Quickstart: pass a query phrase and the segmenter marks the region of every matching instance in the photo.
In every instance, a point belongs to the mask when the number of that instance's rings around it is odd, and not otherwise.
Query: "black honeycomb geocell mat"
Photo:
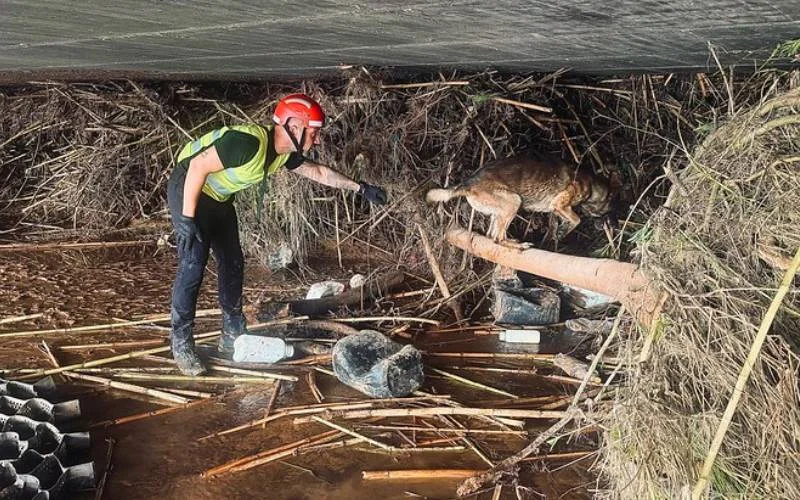
[[[77,400],[53,403],[56,397],[56,388],[52,378],[48,377],[33,384],[17,381],[0,380],[0,500],[58,500],[70,498],[74,492],[95,488],[95,477],[94,466],[90,459],[90,438],[88,432],[61,432],[66,426],[70,426],[80,419],[80,406]]]

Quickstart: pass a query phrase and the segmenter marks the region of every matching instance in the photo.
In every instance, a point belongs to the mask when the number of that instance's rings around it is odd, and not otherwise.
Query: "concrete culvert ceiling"
[[[335,73],[343,65],[373,65],[415,69],[496,69],[508,71],[550,71],[564,67],[587,73],[702,69],[714,64],[707,45],[713,43],[723,64],[764,62],[779,41],[800,37],[800,3],[795,0],[677,0],[668,2],[652,0],[591,0],[559,2],[500,0],[409,2],[378,0],[355,2],[339,0],[307,3],[274,0],[256,1],[102,1],[0,0],[0,71],[5,79],[49,76],[66,78],[98,75],[185,78],[203,77],[225,79],[310,76]]]

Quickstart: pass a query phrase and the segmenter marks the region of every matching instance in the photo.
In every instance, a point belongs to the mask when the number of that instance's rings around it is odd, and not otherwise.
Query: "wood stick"
[[[342,433],[335,429],[290,443],[249,456],[237,459],[207,470],[202,473],[201,477],[208,478],[216,476],[224,473],[244,470],[294,454],[297,450],[305,445],[315,445],[327,442],[342,436]]]
[[[243,375],[289,381],[297,381],[299,377],[280,374],[257,370],[250,370],[214,364],[210,364],[209,368],[214,371],[217,371]]]
[[[498,353],[476,352],[435,352],[425,351],[423,355],[430,357],[454,357],[472,359],[482,359],[486,358],[491,359],[511,359],[534,360],[547,361],[552,362],[555,356],[554,354],[515,353]]]
[[[577,458],[581,458],[598,452],[595,450],[588,450],[586,451],[580,451],[548,454],[532,456],[521,459],[520,462],[527,462],[549,460],[571,460]]]
[[[412,403],[427,400],[446,400],[450,396],[441,396],[435,397],[423,396],[425,397],[407,398],[391,398],[368,400],[362,400],[354,402],[340,403],[326,403],[282,408],[279,412],[267,415],[263,418],[253,420],[235,427],[213,433],[197,439],[200,441],[236,432],[260,425],[264,425],[269,422],[286,416],[297,415],[305,415],[313,413],[322,413],[328,410],[335,409],[339,410],[352,409],[360,409],[369,408],[375,405],[399,402]]]
[[[204,399],[208,399],[214,397],[214,394],[209,393],[205,392],[181,389],[173,388],[158,388],[167,392],[174,393],[179,395],[199,398]]]
[[[195,376],[173,375],[143,374],[134,373],[120,373],[116,375],[119,378],[137,380],[170,381],[181,382],[214,383],[273,383],[273,380],[261,377],[236,377]]]
[[[431,248],[426,232],[418,220],[416,226],[421,239],[428,262],[438,287],[443,297],[447,299],[451,298],[451,293],[442,273],[437,260]],[[462,311],[457,301],[451,301],[447,303],[453,311],[456,321],[461,322],[463,319]],[[420,213],[416,213],[415,219],[421,219]]]
[[[43,313],[37,313],[35,314],[25,315],[0,319],[0,324],[5,324],[39,318],[43,316]]]
[[[21,337],[41,335],[57,333],[67,334],[91,332],[103,330],[107,330],[111,331],[131,326],[157,322],[170,321],[170,315],[163,315],[157,317],[133,321],[108,323],[97,325],[91,325],[78,327],[43,330],[24,331],[0,333],[0,338],[7,337]],[[200,310],[196,316],[197,317],[215,316],[221,314],[220,310],[216,309],[202,314]]]
[[[446,415],[484,416],[517,418],[524,419],[557,419],[562,417],[567,413],[563,411],[491,408],[443,407],[431,407],[429,408],[404,408],[372,409],[341,411],[331,411],[327,412],[333,417],[347,419],[353,419],[373,417],[431,416]],[[307,423],[311,418],[297,418],[294,423]]]
[[[56,243],[34,244],[10,244],[0,245],[0,252],[6,251],[9,252],[31,252],[51,250],[65,250],[86,249],[109,248],[115,248],[129,246],[137,246],[145,244],[155,244],[157,240],[134,240],[132,241],[98,242],[72,243]]]
[[[25,378],[34,378],[74,370],[77,368],[88,368],[112,363],[124,360],[132,359],[168,351],[172,348],[169,345],[153,348],[100,359],[92,360],[52,369],[43,369],[25,376]],[[290,323],[308,318],[304,317],[265,322],[253,325],[250,329],[253,330],[267,326]],[[197,343],[201,343],[213,341],[216,337],[220,335],[222,331],[216,331],[203,334],[196,335]]]
[[[491,99],[501,103],[508,104],[545,113],[552,113],[552,108],[547,107],[518,101],[500,97],[495,96]]]
[[[315,381],[315,371],[310,371],[306,374],[308,386],[311,391],[313,396],[318,403],[323,403],[324,397],[322,393],[319,389]]]
[[[409,431],[431,433],[453,433],[471,435],[490,435],[494,434],[499,435],[512,435],[527,436],[529,432],[523,431],[484,429],[464,429],[444,427],[430,427],[414,426],[392,425],[380,425],[358,424],[355,426],[361,429],[361,427],[379,430],[404,431]]]
[[[352,430],[316,416],[309,417],[315,421],[356,438],[358,438],[372,445],[385,450],[390,451],[394,450],[395,448],[391,446],[362,435]]]
[[[439,81],[435,82],[417,83],[395,84],[383,84],[379,85],[379,89],[413,89],[427,87],[450,86],[465,86],[471,83],[468,81]]]
[[[282,381],[278,380],[275,384],[271,395],[267,405],[265,409],[264,416],[265,419],[270,416],[275,404],[281,390],[282,385]],[[266,422],[262,423],[262,428],[266,428]]]
[[[770,328],[779,309],[792,284],[794,277],[800,266],[800,248],[795,254],[790,266],[786,272],[778,289],[771,303],[762,320],[750,351],[743,365],[732,392],[732,394],[718,427],[698,479],[692,491],[692,499],[696,500],[705,495],[707,486],[714,463],[740,399],[744,393],[745,386],[749,378]]]
[[[99,377],[71,372],[63,371],[65,377],[99,383],[120,390],[146,395],[155,398],[175,403],[185,404],[191,401],[181,396],[161,391]],[[59,364],[46,342],[42,340],[41,347],[42,351],[46,354],[53,365],[58,368]]]
[[[108,476],[112,470],[112,456],[115,443],[116,441],[110,437],[104,440],[108,443],[105,464],[103,471],[103,474],[96,488],[94,498],[96,500],[101,500],[103,495],[104,488],[107,481]]]
[[[167,341],[167,339],[156,339],[152,340],[146,340],[126,342],[116,342],[104,343],[86,344],[72,345],[58,346],[58,349],[67,351],[72,350],[97,349],[106,348],[115,349],[120,348],[164,345]]]
[[[399,316],[375,316],[373,317],[351,318],[338,318],[331,320],[346,323],[353,323],[379,321],[401,321],[422,323],[435,325],[437,326],[441,324],[441,321],[433,320],[426,318]]]
[[[445,371],[437,368],[429,367],[429,370],[456,381],[491,392],[506,396],[510,398],[518,398],[519,396],[513,394],[493,387],[476,382],[471,380]]]
[[[437,479],[468,478],[480,472],[479,470],[465,469],[412,469],[408,470],[386,470],[362,471],[362,480],[377,480],[396,479],[394,480]]]
[[[95,423],[90,425],[90,429],[104,427],[102,428],[119,425],[144,419],[177,411],[207,402],[206,398],[200,400],[192,401],[182,405],[168,407],[118,418]]]

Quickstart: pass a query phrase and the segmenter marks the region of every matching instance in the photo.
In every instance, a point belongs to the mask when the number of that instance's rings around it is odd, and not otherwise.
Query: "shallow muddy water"
[[[228,386],[224,395],[192,407],[130,423],[92,430],[94,457],[100,475],[104,467],[107,437],[115,439],[111,470],[104,491],[104,499],[250,499],[366,499],[453,498],[459,480],[447,479],[362,481],[363,470],[448,468],[483,469],[487,467],[472,451],[389,454],[361,445],[290,457],[244,471],[205,480],[200,473],[214,466],[328,430],[318,422],[296,425],[288,418],[235,434],[199,441],[200,437],[261,417],[274,389],[271,384]],[[167,312],[175,262],[172,251],[156,251],[155,246],[121,251],[68,252],[0,255],[0,318],[42,312],[43,318],[0,326],[4,332],[112,322],[114,318],[130,319],[140,315]],[[538,473],[526,465],[521,474],[521,483],[531,488],[527,498],[589,498],[596,481],[586,469],[592,457],[569,466],[556,462],[538,466]],[[84,425],[164,407],[144,398],[113,390],[93,390],[91,386],[78,386],[62,379],[65,395],[76,394],[81,398]],[[44,336],[61,363],[112,356],[126,350],[63,350],[68,345],[166,338],[167,329],[150,327],[107,332]],[[522,396],[568,394],[571,387],[557,385],[540,377],[463,371],[459,374]],[[50,367],[37,347],[38,337],[6,339],[0,343],[0,368]],[[418,348],[443,351],[496,351],[499,347],[494,337],[457,334],[422,335]],[[246,280],[246,303],[262,293],[286,294],[301,285],[291,273],[270,276],[249,268]],[[499,399],[497,395],[466,387],[435,375],[426,379],[425,390],[451,395],[464,403]],[[480,437],[473,439],[495,462],[523,448],[530,437]],[[298,382],[284,383],[275,407],[316,403],[303,376]],[[316,381],[327,402],[358,400],[364,397],[325,374],[316,374]],[[198,308],[216,308],[216,285],[212,264],[202,288]],[[548,352],[564,349],[564,339],[553,338],[539,347]],[[224,387],[172,384],[170,386],[217,393]],[[220,328],[217,319],[198,321],[198,332]],[[504,488],[503,498],[517,498],[510,486]],[[144,366],[140,360],[111,366]],[[491,489],[473,498],[493,498]],[[441,362],[442,368],[457,363]],[[154,388],[163,382],[146,384]]]

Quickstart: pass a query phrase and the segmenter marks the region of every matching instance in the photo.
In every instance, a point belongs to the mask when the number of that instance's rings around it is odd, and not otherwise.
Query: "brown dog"
[[[520,208],[537,212],[554,212],[567,221],[566,231],[560,232],[559,238],[565,236],[579,224],[581,219],[572,208],[581,204],[591,216],[603,216],[611,211],[612,190],[609,181],[586,170],[571,166],[559,159],[540,156],[528,153],[489,163],[460,185],[450,189],[432,189],[426,193],[427,203],[444,202],[462,195],[477,212],[492,216],[489,234],[497,243],[506,241],[507,229]]]

